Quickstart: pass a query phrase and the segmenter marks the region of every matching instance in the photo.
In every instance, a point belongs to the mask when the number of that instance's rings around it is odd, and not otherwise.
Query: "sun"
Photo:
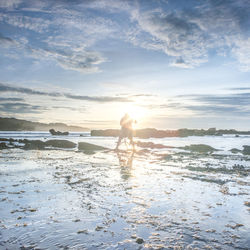
[[[147,112],[146,112],[145,108],[135,105],[126,105],[124,108],[124,113],[128,113],[131,118],[139,122],[145,118]]]

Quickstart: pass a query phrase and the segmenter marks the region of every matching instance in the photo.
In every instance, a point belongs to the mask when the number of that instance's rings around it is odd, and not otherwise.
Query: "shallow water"
[[[131,152],[121,151],[117,153],[107,150],[90,156],[76,150],[34,150],[26,151],[19,149],[0,150],[0,248],[7,249],[17,249],[23,246],[35,249],[125,249],[192,249],[196,247],[200,249],[250,249],[250,243],[250,176],[250,157],[239,154],[230,154],[224,150],[219,154],[199,154],[183,152],[174,149]],[[177,138],[152,140],[154,142],[174,146],[179,143],[190,145],[195,141],[209,145],[213,140],[202,138]],[[77,135],[74,139],[94,143],[99,145],[114,147],[116,138],[101,138],[81,137]],[[241,138],[221,138],[214,148],[222,148],[226,145],[230,148],[248,144]],[[230,139],[228,145],[224,140]]]

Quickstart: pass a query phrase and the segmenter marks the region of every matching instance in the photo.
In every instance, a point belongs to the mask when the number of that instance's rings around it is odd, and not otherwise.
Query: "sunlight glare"
[[[130,117],[138,122],[142,121],[145,117],[147,112],[146,112],[145,108],[135,105],[126,105],[126,107],[124,107],[124,112],[122,113],[128,113]]]

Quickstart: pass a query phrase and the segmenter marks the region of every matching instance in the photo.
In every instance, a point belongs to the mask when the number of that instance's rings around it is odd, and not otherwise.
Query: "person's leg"
[[[130,130],[129,133],[129,137],[130,143],[133,147],[133,151],[135,148],[135,144],[133,140],[133,130]]]
[[[116,146],[115,150],[118,150],[120,144],[122,139],[121,135],[120,135]]]
[[[118,140],[115,150],[118,150],[119,146],[120,146],[121,142],[124,137],[126,130],[125,132],[124,128],[121,128]]]
[[[133,137],[130,138],[130,144],[133,146],[133,150],[135,150],[135,142],[133,141]]]

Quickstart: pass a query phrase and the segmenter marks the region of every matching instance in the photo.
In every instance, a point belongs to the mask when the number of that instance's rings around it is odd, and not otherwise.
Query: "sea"
[[[148,142],[169,146],[165,148],[137,148],[134,152],[124,142],[119,151],[114,151],[117,141],[116,137],[92,137],[89,132],[71,133],[67,136],[52,136],[47,132],[13,131],[1,131],[0,138],[39,140],[45,141],[50,139],[67,140],[77,143],[86,142],[102,146],[108,149],[90,153],[79,150],[77,146],[71,149],[49,148],[42,150],[26,150],[16,147],[0,150],[0,249],[139,249],[250,249],[250,156],[242,153],[244,146],[250,146],[250,136],[243,135],[203,136],[140,139],[135,137],[135,141]],[[207,145],[217,150],[211,152],[196,152],[183,147],[200,144]],[[240,151],[230,151],[234,148]]]

